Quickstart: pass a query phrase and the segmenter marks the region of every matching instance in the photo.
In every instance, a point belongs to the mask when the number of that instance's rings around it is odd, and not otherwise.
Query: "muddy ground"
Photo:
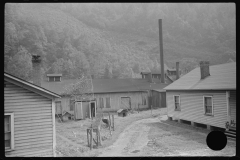
[[[134,156],[203,156],[231,156],[235,155],[236,142],[232,141],[228,141],[227,145],[222,151],[214,151],[208,148],[206,144],[206,137],[209,131],[205,129],[196,128],[189,126],[186,124],[179,124],[175,122],[167,120],[166,110],[153,110],[153,116],[150,111],[143,111],[139,113],[132,114],[125,117],[119,117],[115,116],[115,131],[113,131],[111,136],[106,126],[102,125],[102,134],[103,146],[97,148],[96,145],[92,151],[87,147],[86,128],[91,125],[91,120],[64,122],[66,123],[57,123],[57,156],[64,157],[83,157],[87,156],[96,157],[94,156],[103,157],[112,157],[119,156],[123,157]]]

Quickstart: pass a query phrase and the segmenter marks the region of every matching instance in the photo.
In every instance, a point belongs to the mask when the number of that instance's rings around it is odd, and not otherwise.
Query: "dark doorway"
[[[91,108],[91,116],[94,117],[96,116],[96,107],[95,102],[91,102],[90,104]]]

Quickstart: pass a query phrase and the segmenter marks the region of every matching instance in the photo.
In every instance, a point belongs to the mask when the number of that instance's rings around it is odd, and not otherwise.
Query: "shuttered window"
[[[174,97],[174,103],[175,109],[176,111],[180,111],[180,97],[181,96],[177,95],[172,96]]]
[[[210,96],[204,96],[204,110],[206,115],[213,115],[213,104],[212,97]]]
[[[5,140],[5,151],[9,151],[13,149],[14,149],[14,119],[13,115],[14,117],[13,113],[5,113],[4,118],[4,130],[5,136],[4,134]]]
[[[110,97],[106,97],[106,108],[111,108],[110,99]]]

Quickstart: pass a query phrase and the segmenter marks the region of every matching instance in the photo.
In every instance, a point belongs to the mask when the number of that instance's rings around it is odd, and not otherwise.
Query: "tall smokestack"
[[[32,62],[33,70],[32,74],[33,84],[40,86],[41,86],[41,57],[38,55],[32,55]]]
[[[162,19],[159,19],[158,23],[159,21],[159,42],[160,52],[160,56],[161,70],[161,83],[165,83],[165,81],[164,74],[165,76],[164,71],[164,64],[163,49],[163,43],[162,28]]]
[[[176,80],[179,79],[179,62],[176,62]]]

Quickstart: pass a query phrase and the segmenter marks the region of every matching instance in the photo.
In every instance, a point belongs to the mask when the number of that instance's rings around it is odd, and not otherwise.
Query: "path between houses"
[[[149,119],[144,119],[134,122],[123,131],[113,145],[110,146],[106,148],[104,148],[98,156],[101,157],[116,157],[123,156],[121,157],[128,156],[147,156],[148,152],[147,154],[145,149],[146,147],[149,143],[148,135],[150,128],[151,127],[147,125],[150,123],[159,122],[159,118],[147,118]]]

